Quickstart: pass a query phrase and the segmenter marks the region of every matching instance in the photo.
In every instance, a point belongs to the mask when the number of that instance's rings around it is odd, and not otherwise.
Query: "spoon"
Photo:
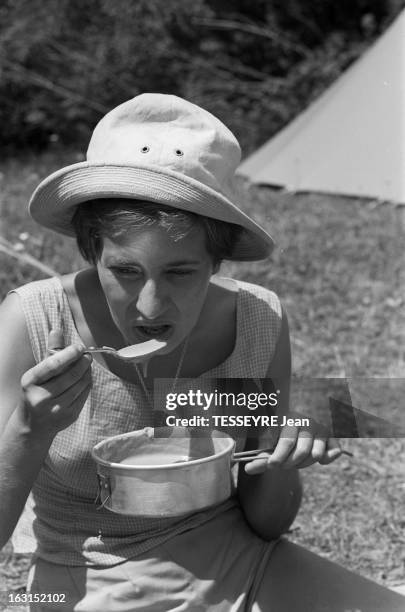
[[[91,346],[86,348],[85,353],[105,353],[110,354],[126,362],[137,361],[141,361],[145,357],[150,357],[162,349],[167,346],[167,342],[153,339],[142,343],[128,346],[120,349],[116,349],[108,346],[96,347]],[[49,351],[52,354],[57,353],[59,349],[53,349]]]

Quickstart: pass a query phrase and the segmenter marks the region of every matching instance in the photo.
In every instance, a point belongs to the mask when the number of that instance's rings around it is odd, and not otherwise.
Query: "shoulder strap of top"
[[[212,376],[248,378],[264,378],[273,357],[281,329],[282,315],[282,309],[280,301],[275,293],[257,285],[241,281],[236,281],[238,288],[237,317],[237,336],[234,350],[230,357],[221,365],[207,373],[206,376]]]
[[[239,289],[241,293],[241,320],[240,324],[241,334],[241,351],[247,355],[251,354],[251,362],[253,369],[248,366],[252,377],[257,376],[257,370],[261,370],[261,376],[265,375],[273,357],[281,329],[282,317],[282,308],[278,296],[273,292],[260,286],[245,282],[238,281]]]

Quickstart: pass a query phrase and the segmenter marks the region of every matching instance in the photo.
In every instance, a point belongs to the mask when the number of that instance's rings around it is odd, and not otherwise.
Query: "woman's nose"
[[[165,296],[163,289],[157,286],[156,282],[149,280],[145,282],[138,295],[136,304],[138,312],[148,319],[156,319],[166,311],[168,300],[167,296]]]

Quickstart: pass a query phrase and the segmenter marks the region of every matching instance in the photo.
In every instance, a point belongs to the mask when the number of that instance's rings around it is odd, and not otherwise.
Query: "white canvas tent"
[[[315,191],[369,197],[405,203],[405,10],[395,21],[366,53],[349,68],[323,95],[279,133],[242,163],[237,171],[255,183],[282,186],[294,191]]]

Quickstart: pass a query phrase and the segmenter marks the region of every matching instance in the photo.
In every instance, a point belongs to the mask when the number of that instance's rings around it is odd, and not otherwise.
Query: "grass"
[[[271,232],[278,245],[271,261],[252,264],[226,264],[223,269],[224,274],[257,283],[275,290],[281,297],[289,316],[292,339],[294,376],[307,380],[348,376],[357,384],[357,397],[363,398],[362,409],[383,415],[395,424],[403,417],[403,383],[405,368],[405,252],[404,248],[405,216],[403,209],[384,203],[312,194],[293,195],[262,188],[245,188],[245,209]],[[403,464],[404,438],[382,439],[348,439],[344,444],[356,454],[353,459],[345,458],[328,467],[316,466],[304,471],[305,495],[302,508],[290,535],[293,540],[382,584],[392,585],[405,582],[405,545],[403,510],[405,495],[405,482]],[[1,168],[1,235],[15,245],[21,243],[29,253],[61,273],[83,265],[72,241],[37,227],[26,214],[26,201],[39,180],[53,170],[80,159],[74,155],[53,155],[4,162]],[[0,253],[0,298],[12,287],[44,276],[40,272]],[[18,589],[24,584],[29,559],[11,554],[9,546],[0,555],[0,589]],[[293,404],[299,399],[293,393]]]

